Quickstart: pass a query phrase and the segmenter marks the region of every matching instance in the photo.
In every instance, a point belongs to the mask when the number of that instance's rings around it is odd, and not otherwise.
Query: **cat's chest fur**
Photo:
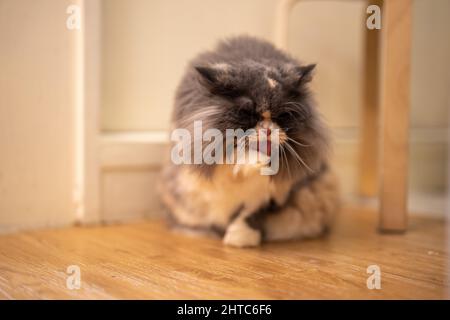
[[[204,226],[211,225],[222,227],[226,227],[234,215],[243,210],[250,212],[254,212],[265,205],[272,199],[281,205],[286,199],[293,184],[289,181],[276,181],[268,176],[261,175],[259,170],[240,170],[239,172],[233,171],[233,166],[229,165],[222,165],[216,167],[212,178],[208,178],[201,177],[189,170],[182,170],[178,180],[182,189],[185,193],[185,197],[188,197],[190,205],[185,208],[183,217],[177,217],[185,223],[192,224],[199,223]]]

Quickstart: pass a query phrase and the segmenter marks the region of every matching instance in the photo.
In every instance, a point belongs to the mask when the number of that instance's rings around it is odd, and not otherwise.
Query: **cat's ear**
[[[222,63],[219,63],[208,66],[196,66],[195,68],[198,73],[201,77],[202,80],[206,81],[206,83],[212,86],[218,86],[222,85],[224,81],[226,81],[230,68],[229,64]]]
[[[311,64],[309,65],[296,67],[295,70],[296,70],[297,84],[298,85],[299,85],[310,82],[312,80],[313,76],[313,70],[315,69],[316,65],[317,64]]]
[[[210,90],[212,93],[217,94],[224,96],[234,97],[239,94],[239,91],[235,84],[233,72],[228,64],[218,63],[211,66],[196,66],[195,69],[199,75],[199,79],[200,83]]]
[[[211,67],[201,66],[196,66],[195,69],[202,78],[202,80],[205,80],[208,84],[213,85],[218,84],[219,82],[219,70],[215,68]]]

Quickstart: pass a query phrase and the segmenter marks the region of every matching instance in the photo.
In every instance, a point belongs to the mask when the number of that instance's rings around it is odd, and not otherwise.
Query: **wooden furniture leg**
[[[405,231],[407,226],[407,194],[408,136],[410,93],[411,27],[411,0],[384,1],[384,9],[382,17],[382,83],[382,137],[381,186],[380,231]]]
[[[380,63],[379,54],[380,30],[375,29],[371,30],[365,28],[364,66],[363,69],[364,74],[362,115],[361,122],[361,137],[359,149],[360,156],[359,169],[359,193],[363,196],[372,197],[378,195],[378,174],[379,124],[379,67]],[[366,4],[373,4],[382,7],[382,0],[371,0]]]

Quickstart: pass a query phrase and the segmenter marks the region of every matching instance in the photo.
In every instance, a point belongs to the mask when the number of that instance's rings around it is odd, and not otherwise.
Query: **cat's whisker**
[[[292,138],[288,137],[286,137],[287,140],[292,142],[300,146],[305,147],[311,147],[311,145],[308,145],[301,143],[298,141]]]
[[[290,101],[283,103],[282,106],[293,106],[302,108],[306,108],[305,105],[300,102]]]
[[[290,170],[290,168],[286,153],[284,148],[281,144],[280,147],[282,158],[282,162],[286,163],[287,171],[288,169],[288,174],[290,179],[292,178]]]
[[[193,127],[195,121],[200,121],[204,122],[208,120],[210,116],[216,115],[220,115],[220,109],[216,106],[206,106],[204,107],[203,107],[198,111],[184,119],[180,122],[180,127],[186,128]]]
[[[288,151],[292,154],[299,164],[303,165],[306,168],[311,172],[313,172],[313,171],[304,161],[298,154],[292,146],[287,142],[285,145],[286,146]]]
[[[295,102],[291,101],[290,102],[286,102],[281,105],[288,110],[286,111],[292,114],[296,114],[305,119],[310,118],[311,116],[310,112],[308,112],[309,108],[303,104],[299,102]]]

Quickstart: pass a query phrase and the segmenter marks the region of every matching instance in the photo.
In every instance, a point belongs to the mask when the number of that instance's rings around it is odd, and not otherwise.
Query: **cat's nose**
[[[258,126],[263,129],[267,129],[270,130],[275,128],[275,124],[270,120],[264,120],[260,121],[260,122]]]

